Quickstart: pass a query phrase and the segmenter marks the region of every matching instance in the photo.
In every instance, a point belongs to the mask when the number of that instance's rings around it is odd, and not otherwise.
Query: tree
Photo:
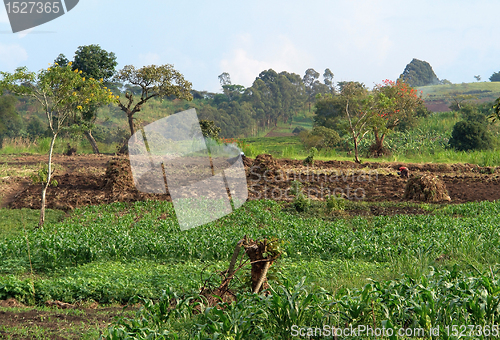
[[[406,65],[405,69],[401,75],[400,74],[400,79],[412,87],[424,86],[429,85],[438,84],[439,80],[433,70],[431,66],[428,62],[419,60],[414,58],[410,63]]]
[[[71,62],[67,66],[61,67],[55,64],[45,70],[41,70],[38,74],[34,72],[30,72],[24,67],[16,69],[15,73],[0,72],[0,91],[7,90],[13,94],[31,97],[38,101],[44,110],[48,125],[52,135],[49,151],[47,168],[45,174],[41,180],[42,184],[42,193],[39,226],[43,226],[45,217],[46,192],[52,181],[52,156],[54,144],[57,136],[67,125],[67,121],[74,115],[79,115],[87,110],[90,106],[112,102],[117,99],[111,92],[104,87],[100,81],[83,77],[81,72],[71,70]]]
[[[137,69],[131,65],[127,65],[114,76],[114,80],[127,84],[139,86],[141,90],[140,99],[136,102],[134,99],[134,95],[130,90],[125,93],[126,102],[118,101],[118,105],[127,116],[131,136],[135,134],[134,115],[141,110],[142,105],[152,98],[157,97],[161,99],[166,96],[173,96],[180,99],[192,100],[191,90],[192,84],[186,80],[182,74],[173,68],[173,65],[167,64],[162,66],[153,65],[147,66]],[[122,147],[121,152],[125,152],[126,144]]]
[[[473,77],[477,80],[476,81],[480,82],[481,80],[481,76],[480,75],[476,75]]]
[[[324,82],[328,89],[330,94],[335,94],[335,85],[333,80],[334,76],[334,75],[330,69],[328,67],[323,74]]]
[[[72,63],[72,70],[81,70],[84,77],[101,80],[105,86],[110,86],[110,81],[115,72],[115,67],[117,66],[116,57],[113,52],[108,52],[100,47],[99,45],[93,44],[94,45],[79,46],[75,53],[74,60]],[[76,123],[82,127],[84,133],[91,145],[95,154],[100,154],[98,146],[92,134],[92,129],[97,118],[97,111],[99,106],[94,105],[88,107],[87,111],[78,117],[82,120]],[[61,66],[66,66],[69,62],[63,53],[59,55],[54,62]]]
[[[2,148],[3,140],[6,137],[12,137],[14,136],[13,132],[18,131],[22,125],[22,121],[20,116],[17,111],[15,105],[17,103],[17,99],[11,95],[4,95],[0,97],[0,148]]]
[[[417,95],[417,91],[401,80],[395,82],[387,79],[375,86],[373,90],[375,104],[374,108],[373,127],[372,126],[375,139],[375,143],[371,146],[371,154],[377,157],[387,153],[384,146],[384,140],[388,133],[394,130],[401,122],[411,120],[416,114],[416,110],[424,105],[422,98]]]
[[[316,95],[315,88],[319,83],[318,79],[320,74],[318,72],[311,68],[310,68],[305,71],[305,74],[303,78],[303,83],[304,83],[307,96],[307,100],[309,108],[309,113],[311,110],[311,104]]]
[[[499,82],[500,80],[500,71],[498,72],[496,72],[492,74],[489,78],[490,81],[493,82]]]
[[[463,94],[456,91],[455,91],[446,96],[451,103],[449,106],[450,109],[456,111],[461,109],[464,104],[468,103],[472,100],[477,99],[477,96],[469,94]]]
[[[487,130],[486,125],[475,121],[460,121],[453,126],[452,136],[449,141],[449,145],[453,148],[460,151],[491,149],[493,144],[491,136]]]
[[[351,136],[354,144],[355,158],[355,163],[361,163],[359,156],[359,144],[370,130],[372,127],[373,109],[374,105],[373,96],[368,95],[367,90],[359,87],[358,83],[352,82],[343,85],[340,95],[343,105],[343,112],[347,119],[347,123],[344,128]]]

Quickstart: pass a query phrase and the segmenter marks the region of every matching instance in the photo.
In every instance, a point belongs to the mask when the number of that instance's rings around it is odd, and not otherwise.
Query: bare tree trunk
[[[57,133],[55,133],[51,141],[49,152],[48,167],[47,180],[45,184],[42,189],[41,207],[40,212],[40,217],[38,227],[43,227],[43,226],[45,219],[46,194],[46,192],[51,181],[52,171],[51,163],[52,155],[56,137],[57,137]]]
[[[94,155],[95,154],[100,154],[100,152],[98,148],[98,146],[94,138],[91,133],[91,130],[87,130],[89,131],[85,131],[85,135],[90,143],[92,147]]]
[[[359,164],[361,163],[358,156],[358,143],[357,138],[354,137],[354,141],[355,153],[355,162]]]
[[[133,114],[131,113],[127,113],[129,128],[130,128],[131,136],[135,134],[135,129],[133,119]]]

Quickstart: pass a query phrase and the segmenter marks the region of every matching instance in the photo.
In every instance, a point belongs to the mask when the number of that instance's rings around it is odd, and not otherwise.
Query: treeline
[[[271,69],[261,72],[250,87],[246,88],[241,85],[233,84],[228,73],[221,74],[219,78],[222,89],[221,93],[191,90],[193,101],[180,100],[173,96],[158,97],[151,100],[152,105],[142,107],[138,117],[143,124],[151,123],[152,119],[148,107],[165,107],[165,116],[190,108],[196,109],[200,119],[214,121],[221,129],[220,136],[227,138],[254,136],[261,130],[272,128],[280,122],[291,123],[293,117],[304,111],[311,111],[318,95],[336,94],[332,72],[327,68],[321,77],[320,73],[311,68],[302,76],[284,71],[279,73]],[[0,99],[0,114],[2,118],[0,125],[0,136],[4,138],[25,137],[33,138],[50,136],[46,119],[35,101],[27,97],[16,97],[5,93]],[[111,104],[99,110],[114,111],[116,115],[123,117],[123,124],[100,125],[98,120],[91,131],[96,141],[108,144],[114,142],[121,143],[129,137],[126,126],[126,117],[115,105]],[[111,81],[106,86],[123,99],[129,93],[138,98],[142,93],[141,87],[130,84]]]
[[[327,68],[324,73],[322,81],[320,81],[320,74],[311,68],[306,71],[303,77],[297,74],[284,71],[279,73],[271,69],[261,72],[250,87],[246,88],[240,85],[232,84],[229,73],[222,73],[219,77],[223,93],[212,93],[204,91],[192,91],[194,100],[189,106],[197,109],[200,119],[215,121],[221,129],[221,135],[228,138],[256,135],[259,129],[276,127],[278,122],[291,123],[293,117],[298,115],[301,111],[310,110],[319,94],[335,93],[335,88],[333,82],[333,73]]]

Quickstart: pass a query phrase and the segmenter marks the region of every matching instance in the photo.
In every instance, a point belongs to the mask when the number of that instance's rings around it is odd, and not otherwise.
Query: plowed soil
[[[302,182],[303,192],[313,199],[323,199],[330,194],[340,194],[348,199],[376,202],[385,201],[402,201],[406,180],[398,177],[397,170],[400,166],[408,167],[412,176],[429,172],[440,177],[444,182],[451,198],[451,203],[460,203],[472,201],[495,200],[500,199],[500,172],[495,168],[478,166],[471,164],[445,164],[357,163],[346,161],[316,161],[313,166],[304,166],[300,160],[274,159],[269,155],[259,155],[256,159],[244,158],[250,199],[259,199],[264,198],[287,201],[293,199],[290,189],[294,180]],[[53,161],[56,166],[55,179],[59,184],[55,187],[49,187],[47,194],[47,208],[70,210],[81,206],[117,202],[130,202],[149,199],[170,200],[170,194],[155,194],[141,193],[135,188],[129,162],[127,157],[86,155],[68,156],[56,155]],[[40,205],[41,185],[32,183],[29,176],[0,176],[0,192],[3,207],[38,209]],[[40,163],[46,161],[46,156],[31,156],[9,156],[7,163],[11,169],[37,169]]]

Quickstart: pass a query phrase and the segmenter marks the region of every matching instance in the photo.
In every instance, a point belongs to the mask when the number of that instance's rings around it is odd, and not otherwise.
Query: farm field
[[[8,156],[0,171],[2,208],[0,212],[0,301],[0,338],[25,339],[37,338],[92,339],[125,339],[127,333],[143,339],[148,335],[161,339],[225,338],[296,339],[291,332],[293,325],[320,327],[325,324],[337,327],[360,326],[429,330],[438,327],[442,339],[453,325],[497,325],[500,318],[500,275],[498,266],[500,234],[496,227],[499,223],[500,174],[496,167],[470,164],[412,164],[396,162],[366,162],[360,165],[347,161],[315,161],[313,168],[304,166],[301,160],[277,159],[267,156],[245,159],[250,199],[242,208],[219,220],[187,231],[180,231],[168,195],[144,195],[134,189],[126,159],[107,155],[55,156],[57,187],[49,189],[47,225],[42,229],[35,229],[38,213],[38,209],[39,187],[30,184],[29,176],[45,156]],[[217,287],[221,279],[217,273],[226,270],[235,245],[245,234],[248,238],[276,237],[284,241],[282,257],[271,267],[268,277],[274,298],[258,297],[249,294],[247,266],[238,273],[239,280],[229,288],[240,298],[222,311],[209,308],[203,313],[193,312],[193,301],[204,302],[198,295],[202,286]],[[425,203],[402,200],[405,181],[395,174],[400,165],[408,166],[413,175],[429,173],[439,176],[446,185],[452,202]],[[294,180],[303,182],[303,190],[313,198],[305,208],[297,209],[293,193],[287,192]],[[348,187],[357,194],[332,206],[318,192],[322,188],[346,195]],[[69,307],[65,309],[55,308],[54,304]]]

